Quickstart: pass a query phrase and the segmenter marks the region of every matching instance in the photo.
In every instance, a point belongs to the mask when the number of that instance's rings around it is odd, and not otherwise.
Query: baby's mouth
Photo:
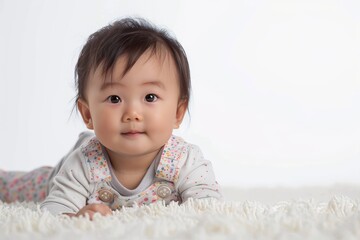
[[[132,130],[130,131],[129,131],[121,133],[122,135],[129,136],[134,136],[143,134],[146,132],[140,131]]]

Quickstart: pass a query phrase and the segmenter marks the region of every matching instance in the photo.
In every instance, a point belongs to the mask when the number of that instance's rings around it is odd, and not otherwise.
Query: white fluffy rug
[[[53,216],[46,212],[41,212],[38,205],[33,203],[23,203],[5,204],[0,202],[0,239],[87,239],[172,239],[283,239],[314,239],[318,240],[325,239],[360,239],[360,204],[358,199],[341,196],[336,196],[325,202],[317,202],[310,200],[299,200],[279,202],[269,205],[254,201],[230,201],[218,202],[214,200],[199,200],[189,201],[182,205],[172,204],[168,206],[158,203],[148,206],[129,208],[125,208],[108,217],[97,215],[93,221],[83,218],[70,218],[63,216]]]

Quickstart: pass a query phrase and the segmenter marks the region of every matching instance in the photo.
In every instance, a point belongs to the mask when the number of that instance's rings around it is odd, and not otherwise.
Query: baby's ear
[[[185,115],[187,109],[188,103],[186,100],[180,100],[178,104],[177,110],[175,123],[174,125],[174,129],[178,129],[182,122]]]
[[[77,104],[77,106],[85,124],[88,129],[93,130],[93,122],[91,118],[91,115],[88,104],[87,103],[84,99],[78,99]]]

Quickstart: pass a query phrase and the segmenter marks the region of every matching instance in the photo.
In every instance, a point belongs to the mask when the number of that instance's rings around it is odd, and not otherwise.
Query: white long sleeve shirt
[[[126,206],[149,204],[161,200],[167,203],[171,201],[183,202],[190,198],[205,198],[210,197],[218,199],[222,199],[222,195],[215,177],[210,160],[205,160],[200,150],[197,146],[187,143],[181,137],[172,136],[156,157],[147,171],[137,188],[130,190],[123,186],[117,179],[113,171],[109,158],[105,149],[94,135],[87,134],[81,134],[78,142],[70,153],[62,159],[59,165],[55,168],[52,179],[49,184],[49,192],[47,197],[41,205],[41,209],[45,209],[54,214],[67,213],[76,213],[87,204],[98,203],[106,204],[113,210]]]

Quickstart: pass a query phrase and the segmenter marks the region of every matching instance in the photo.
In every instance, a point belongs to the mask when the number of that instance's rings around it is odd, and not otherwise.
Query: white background
[[[336,183],[360,183],[360,2],[356,0],[246,1],[133,1],[98,1],[0,0],[0,81],[1,85],[0,102],[0,168],[8,170],[28,170],[45,165],[55,165],[74,143],[79,133],[85,129],[78,114],[71,114],[75,92],[73,77],[74,67],[81,48],[90,34],[116,19],[126,16],[140,16],[170,30],[183,45],[188,55],[192,73],[193,93],[190,111],[192,116],[186,119],[181,130],[176,132],[188,141],[199,145],[208,159],[212,161],[219,181],[222,185],[253,186],[279,186],[324,185]]]

